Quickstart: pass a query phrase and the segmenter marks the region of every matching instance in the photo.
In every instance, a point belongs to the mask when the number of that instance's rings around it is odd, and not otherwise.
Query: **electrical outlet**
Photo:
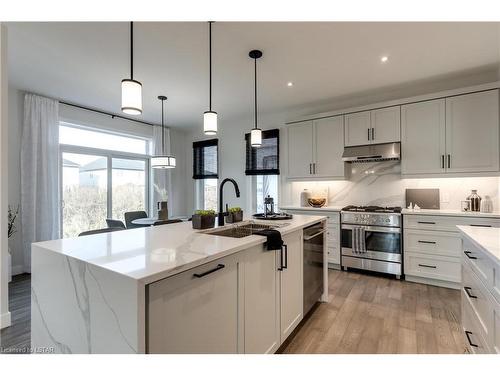
[[[444,203],[448,203],[450,202],[450,198],[449,193],[445,192],[444,191],[441,195],[441,202]]]

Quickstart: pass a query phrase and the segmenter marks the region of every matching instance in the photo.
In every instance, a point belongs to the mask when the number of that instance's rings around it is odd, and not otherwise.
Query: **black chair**
[[[180,219],[171,219],[169,220],[165,220],[157,221],[152,225],[154,226],[158,226],[168,224],[179,223],[184,221]]]
[[[121,231],[125,229],[126,228],[102,228],[104,229],[100,229],[85,231],[80,233],[79,236],[85,236],[103,233],[113,232],[117,231]]]
[[[124,216],[125,220],[126,227],[127,229],[144,227],[148,227],[150,225],[145,225],[133,224],[132,221],[142,218],[146,218],[148,217],[146,212],[144,211],[132,211],[130,212],[125,212]]]
[[[124,223],[120,220],[110,219],[106,219],[106,221],[108,228],[117,228],[126,229],[126,227]]]

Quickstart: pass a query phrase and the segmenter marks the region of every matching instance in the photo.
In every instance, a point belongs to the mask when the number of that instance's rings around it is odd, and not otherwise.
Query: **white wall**
[[[8,162],[9,181],[8,186],[8,204],[14,207],[20,204],[20,150],[23,114],[24,92],[13,87],[8,87],[8,141],[9,145]],[[65,105],[60,105],[60,119],[82,125],[95,126],[112,131],[118,131],[138,136],[153,137],[153,127],[146,125],[111,117]],[[190,147],[187,137],[187,133],[176,129],[171,129],[171,148],[173,155],[177,156],[177,168],[171,171],[173,192],[171,195],[172,203],[170,215],[175,216],[182,216],[187,215],[187,200],[192,194],[187,194],[186,185],[186,170],[185,149]],[[13,274],[23,273],[23,258],[21,242],[22,234],[22,224],[18,221],[16,226],[17,232],[9,241],[9,246],[12,251],[12,258]]]
[[[7,30],[5,26],[0,23],[0,172],[0,267],[0,329],[10,325],[10,314],[8,310],[8,270],[7,227],[7,223],[8,177],[7,168],[8,146],[8,88],[7,63]]]

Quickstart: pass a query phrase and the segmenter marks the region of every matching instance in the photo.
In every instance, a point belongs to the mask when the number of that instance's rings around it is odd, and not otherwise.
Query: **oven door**
[[[341,237],[342,247],[342,254],[347,256],[380,260],[400,263],[402,258],[401,253],[401,229],[388,227],[363,226],[343,224]]]

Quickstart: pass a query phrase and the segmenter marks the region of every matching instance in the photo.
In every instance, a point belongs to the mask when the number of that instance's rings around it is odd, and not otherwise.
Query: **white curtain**
[[[168,204],[169,216],[172,216],[172,201],[173,197],[171,179],[171,169],[153,169],[153,208],[155,210],[151,214],[156,215],[157,202],[167,200]],[[161,126],[154,126],[153,135],[153,156],[158,155],[162,153],[162,130]],[[170,129],[165,128],[165,154],[170,155],[171,146],[170,137]]]
[[[60,211],[59,206],[60,198],[59,175],[59,105],[58,101],[31,94],[25,94],[24,103],[24,115],[21,144],[21,222],[23,235],[22,240],[25,272],[31,272],[31,243],[41,241],[60,238]]]

